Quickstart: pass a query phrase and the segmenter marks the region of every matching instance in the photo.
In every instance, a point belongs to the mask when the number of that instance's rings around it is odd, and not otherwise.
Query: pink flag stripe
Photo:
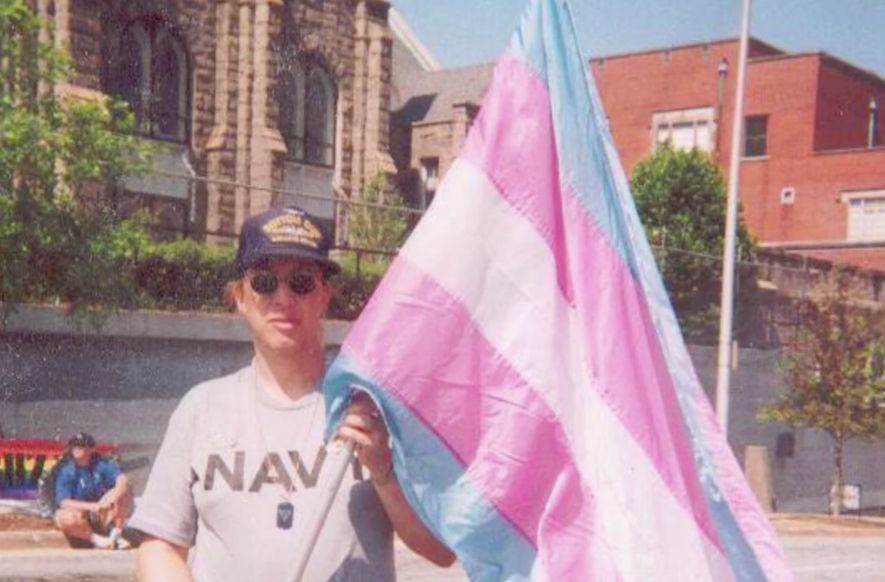
[[[558,281],[568,280],[566,273],[582,274],[569,284],[574,288],[574,301],[591,338],[587,345],[607,347],[605,351],[587,353],[588,371],[597,382],[607,403],[625,424],[658,468],[673,493],[694,516],[699,526],[715,545],[719,546],[720,540],[707,510],[694,463],[693,453],[665,362],[662,357],[642,292],[631,273],[607,239],[590,221],[584,206],[570,190],[561,187],[548,94],[543,84],[527,66],[515,59],[503,59],[496,69],[508,82],[493,82],[461,157],[482,168],[505,199],[533,225],[548,244],[556,264]],[[532,147],[513,147],[527,139],[521,134],[511,135],[510,127],[533,126]],[[498,94],[508,86],[520,86],[525,89],[519,94]],[[605,306],[624,300],[623,310],[612,310]],[[518,118],[520,124],[508,124],[505,120]],[[553,196],[539,196],[544,191],[554,192]]]
[[[598,500],[596,513],[610,551],[619,553],[618,564],[637,565],[636,555],[655,555],[658,567],[673,557],[672,572],[709,571],[707,564],[723,564],[722,552],[700,533],[693,517],[671,492],[658,470],[600,395],[585,363],[584,330],[560,293],[553,274],[555,267],[548,245],[523,216],[511,207],[477,167],[458,159],[448,172],[427,218],[399,253],[464,305],[478,329],[536,391],[559,420],[571,442],[572,452],[582,478]],[[668,579],[653,570],[628,579]],[[518,297],[520,301],[501,303],[500,297]],[[628,519],[634,511],[643,516],[641,522]],[[668,536],[649,536],[649,532],[667,530]],[[454,266],[451,257],[465,257]],[[445,237],[447,245],[434,244]],[[672,554],[672,544],[682,549]],[[726,572],[728,565],[713,572]],[[608,435],[603,443],[597,435]],[[715,580],[728,579],[720,573]]]
[[[617,578],[608,554],[586,551],[599,545],[593,494],[583,486],[565,435],[554,414],[475,327],[463,305],[401,256],[388,271],[377,293],[390,294],[390,302],[372,302],[350,332],[345,350],[369,369],[372,375],[439,436],[465,465],[466,476],[516,529],[537,547],[549,579],[568,576],[569,572],[603,570],[605,580]],[[489,432],[483,424],[494,418],[495,430]],[[397,329],[395,341],[382,330]],[[384,350],[370,350],[368,346],[386,345]],[[415,344],[426,344],[426,349],[414,351]],[[435,330],[431,342],[427,336],[428,329]],[[365,320],[385,325],[361,325]]]

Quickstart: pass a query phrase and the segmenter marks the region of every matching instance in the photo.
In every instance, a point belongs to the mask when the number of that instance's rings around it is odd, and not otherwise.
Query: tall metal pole
[[[328,455],[327,460],[330,479],[321,485],[322,489],[314,508],[314,512],[304,525],[303,543],[296,549],[295,557],[285,578],[284,582],[301,582],[305,574],[309,561],[344,478],[346,471],[350,468],[355,447],[352,442],[333,441],[325,447]]]
[[[738,191],[743,127],[746,66],[748,49],[750,13],[750,0],[743,0],[742,18],[735,104],[732,132],[724,253],[722,277],[722,287],[716,397],[717,418],[726,436],[728,431],[728,421],[730,382],[731,352],[736,254],[736,237],[738,213]]]

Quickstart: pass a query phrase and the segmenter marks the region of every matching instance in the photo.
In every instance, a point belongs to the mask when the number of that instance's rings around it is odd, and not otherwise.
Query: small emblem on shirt
[[[287,530],[292,528],[294,517],[294,506],[289,502],[281,502],[277,507],[276,523],[278,529]]]

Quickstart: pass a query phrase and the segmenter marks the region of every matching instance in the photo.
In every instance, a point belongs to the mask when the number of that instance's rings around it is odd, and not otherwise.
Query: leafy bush
[[[134,277],[144,307],[177,310],[208,310],[224,308],[222,297],[223,287],[230,277],[234,252],[232,248],[213,249],[204,244],[190,240],[183,240],[173,242],[152,244],[134,266]]]
[[[129,267],[147,238],[138,220],[120,222],[109,212],[89,202],[115,187],[122,176],[143,171],[149,147],[131,133],[135,117],[109,101],[63,101],[51,88],[71,71],[69,61],[61,51],[39,40],[40,29],[49,25],[34,15],[24,0],[0,0],[0,193],[0,324],[16,304],[29,301],[50,301],[71,303],[77,311],[99,304],[109,307],[131,307],[137,298]]]
[[[334,280],[335,291],[329,307],[328,316],[333,319],[353,320],[358,316],[376,288],[389,263],[389,259],[385,256],[383,260],[365,261],[355,253],[348,252],[339,257],[338,261],[342,267],[342,271]]]
[[[633,170],[631,189],[649,241],[661,247],[656,257],[669,296],[686,337],[697,342],[715,341],[721,288],[721,258],[724,245],[726,187],[722,171],[705,153],[698,150],[680,151],[665,143],[658,147],[653,154],[639,162]],[[755,244],[741,219],[738,224],[737,245],[739,255],[748,259],[752,254]]]

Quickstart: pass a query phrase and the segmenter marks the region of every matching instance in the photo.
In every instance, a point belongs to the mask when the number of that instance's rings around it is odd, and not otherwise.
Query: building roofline
[[[847,69],[851,74],[863,76],[877,83],[885,84],[885,79],[874,71],[864,69],[852,63],[824,51],[802,51],[802,52],[778,54],[779,55],[764,55],[750,59],[751,64],[756,63],[780,60],[806,58],[816,58],[826,63],[842,69]]]
[[[739,39],[735,37],[705,41],[700,41],[691,43],[676,45],[667,45],[634,51],[617,53],[595,57],[589,59],[591,63],[603,60],[609,60],[625,58],[649,54],[653,54],[668,50],[672,51],[677,50],[681,50],[699,47],[734,43],[738,43]],[[754,37],[750,37],[750,42],[780,53],[787,54],[783,49]]]
[[[425,71],[437,71],[442,68],[439,62],[431,52],[421,41],[405,20],[394,7],[391,7],[388,14],[388,23],[391,30],[401,41]]]
[[[838,67],[847,69],[853,73],[863,76],[875,81],[875,82],[885,84],[885,78],[874,71],[862,68],[848,61],[823,51],[817,53],[821,60],[825,61]]]

